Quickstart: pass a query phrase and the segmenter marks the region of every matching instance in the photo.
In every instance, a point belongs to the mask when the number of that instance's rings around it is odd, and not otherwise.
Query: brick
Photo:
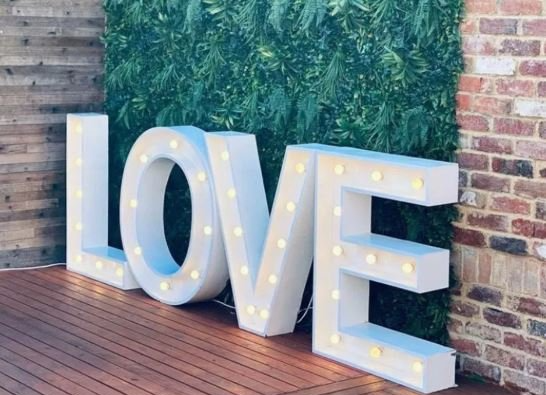
[[[489,163],[489,159],[486,155],[482,154],[477,154],[464,152],[458,153],[458,162],[461,168],[472,170],[487,170]]]
[[[489,122],[487,118],[483,116],[479,115],[461,114],[457,114],[457,121],[460,128],[472,131],[478,131],[485,132],[489,131]]]
[[[460,111],[468,111],[471,109],[472,103],[472,96],[467,94],[458,93],[456,96],[457,108]]]
[[[502,335],[500,330],[496,328],[471,321],[466,324],[465,329],[465,333],[468,335],[479,338],[483,340],[487,340],[492,341],[499,343],[501,340]]]
[[[477,231],[469,229],[463,229],[454,225],[454,241],[458,243],[470,246],[480,247],[484,247],[486,244],[485,237],[482,232]]]
[[[511,140],[493,137],[483,136],[478,137],[474,137],[472,140],[472,145],[474,149],[485,152],[510,154],[513,150]]]
[[[480,348],[478,343],[472,340],[467,339],[463,339],[453,338],[451,341],[451,346],[457,350],[458,352],[472,356],[480,356]]]
[[[523,99],[516,99],[514,102],[514,113],[526,117],[535,117],[542,118],[546,117],[546,102],[537,100]]]
[[[535,225],[533,237],[535,238],[542,239],[546,239],[546,224],[544,223],[536,222]]]
[[[539,265],[538,261],[526,259],[524,263],[523,286],[523,293],[528,295],[535,296],[539,296],[539,278],[540,274]]]
[[[535,395],[544,395],[546,392],[546,387],[545,382],[536,378],[531,377],[528,375],[517,371],[505,370],[504,373],[504,385],[510,389],[521,392],[531,393]]]
[[[511,107],[512,101],[509,99],[502,99],[494,97],[486,96],[478,96],[474,97],[473,104],[473,110],[480,113],[484,114],[497,115],[507,114],[511,111]]]
[[[530,214],[530,203],[524,200],[500,195],[493,195],[491,199],[490,209],[496,211],[518,214]]]
[[[459,173],[459,179],[458,186],[462,188],[467,186],[468,184],[468,175],[466,171],[462,170],[460,170]]]
[[[494,128],[495,132],[502,134],[522,136],[530,136],[534,134],[535,124],[534,122],[526,121],[518,119],[504,118],[497,118],[494,122]]]
[[[491,236],[489,240],[490,247],[496,250],[516,255],[527,255],[527,244],[525,240],[508,237],[495,236]]]
[[[523,20],[522,30],[524,35],[533,36],[546,36],[546,19],[542,18],[542,19]]]
[[[496,192],[508,192],[510,188],[510,179],[502,178],[486,174],[472,174],[471,179],[471,186],[474,188]]]
[[[546,61],[536,60],[525,60],[521,62],[519,69],[522,75],[528,75],[538,77],[546,77]]]
[[[540,202],[540,201],[536,203],[536,218],[542,220],[546,220],[546,202]]]
[[[517,96],[534,96],[534,81],[524,80],[504,79],[500,79],[496,81],[496,87],[497,93],[502,95]]]
[[[546,95],[546,82],[544,81],[542,81],[538,83],[537,88],[537,93],[539,97],[545,97]]]
[[[508,302],[511,307],[516,311],[524,314],[534,316],[540,318],[546,318],[546,303],[539,301],[538,299],[526,297],[510,297]]]
[[[541,42],[538,40],[528,40],[510,39],[506,39],[500,42],[500,46],[499,53],[508,55],[517,56],[536,56],[540,55],[541,46]]]
[[[515,154],[519,156],[535,159],[542,160],[546,160],[546,142],[528,141],[517,141],[515,149]]]
[[[493,308],[485,308],[483,311],[484,319],[488,322],[497,326],[513,328],[518,329],[522,329],[522,324],[520,318],[514,314]]]
[[[542,11],[542,0],[501,0],[499,5],[499,9],[501,13],[505,14],[514,15],[540,15]]]
[[[535,256],[540,259],[546,261],[546,244],[544,244],[540,242],[535,242],[533,245],[532,250]],[[546,279],[542,280],[541,291],[541,295],[545,296],[546,294]]]
[[[503,344],[508,347],[516,349],[535,356],[546,357],[546,344],[545,344],[539,340],[529,338],[525,338],[523,335],[507,332],[505,332],[504,336],[504,340]]]
[[[484,355],[486,360],[496,364],[518,370],[523,370],[525,366],[525,359],[520,355],[515,355],[511,352],[493,346],[487,345],[485,349]]]
[[[537,321],[537,320],[530,319],[529,321],[528,319],[528,333],[533,336],[541,337],[546,339],[546,322]]]
[[[459,82],[459,91],[465,92],[478,93],[486,93],[491,91],[491,82],[486,78],[478,76],[461,75]]]
[[[464,358],[464,362],[462,368],[464,372],[478,375],[485,378],[497,383],[500,382],[501,375],[501,371],[499,367],[479,360],[468,358]]]
[[[461,22],[460,26],[460,30],[462,34],[469,34],[476,33],[478,29],[477,28],[477,21],[474,19],[466,19]]]
[[[473,285],[467,294],[468,298],[475,300],[479,302],[491,304],[496,306],[500,306],[503,297],[502,293],[498,290],[488,287],[477,285]]]
[[[485,18],[481,18],[479,24],[480,33],[485,34],[498,34],[511,35],[517,33],[517,19],[513,19],[497,18],[493,19]]]
[[[539,127],[539,134],[541,138],[546,138],[546,122],[540,122]]]
[[[533,167],[532,162],[525,160],[512,160],[495,157],[492,161],[492,170],[495,172],[510,175],[525,177],[529,178],[533,178]]]
[[[480,311],[478,306],[474,304],[468,302],[464,302],[459,300],[454,300],[451,305],[451,312],[457,315],[469,318],[473,317],[478,316]]]
[[[544,198],[546,195],[546,183],[527,180],[517,180],[514,186],[514,190],[517,195],[527,198],[535,199],[538,198]]]
[[[494,40],[485,36],[474,36],[476,35],[468,36],[466,35],[462,37],[463,50],[465,54],[478,55],[495,55],[496,53],[495,43]],[[539,44],[539,52],[540,50],[540,42]]]
[[[546,361],[542,360],[530,359],[527,362],[527,369],[528,373],[532,375],[537,377],[546,378]]]
[[[467,13],[470,14],[476,13],[477,14],[485,14],[494,13],[496,10],[496,0],[466,0],[465,4]]]
[[[516,68],[516,62],[514,59],[506,57],[478,56],[475,60],[473,67],[474,73],[478,74],[487,75],[501,75],[510,76],[515,74]]]
[[[486,229],[504,232],[508,231],[508,221],[507,217],[501,215],[491,214],[484,214],[475,212],[468,215],[467,218],[467,222],[470,226],[483,228]]]
[[[478,283],[483,284],[489,284],[491,280],[492,268],[492,264],[491,255],[485,251],[480,251],[479,255],[478,264]]]
[[[532,237],[534,233],[535,228],[535,224],[531,221],[526,219],[523,219],[519,218],[521,219],[516,219],[512,221],[512,231],[514,234],[528,237]]]
[[[523,265],[520,259],[516,259],[512,256],[507,259],[506,264],[506,282],[504,285],[504,287],[508,293],[515,293],[519,294],[522,293],[523,287],[522,288],[523,280],[522,282],[523,274]]]
[[[486,204],[486,196],[484,193],[480,193],[475,191],[468,190],[466,191],[460,191],[462,192],[459,198],[459,203],[466,206],[471,207],[480,208],[484,208]]]

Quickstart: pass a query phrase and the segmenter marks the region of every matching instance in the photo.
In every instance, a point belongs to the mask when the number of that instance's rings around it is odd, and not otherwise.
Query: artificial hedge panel
[[[124,160],[134,140],[146,129],[156,125],[194,125],[206,130],[233,130],[256,133],[268,195],[271,202],[286,145],[313,142],[344,145],[443,160],[452,160],[457,144],[457,130],[455,118],[455,97],[458,76],[462,68],[459,31],[463,0],[105,0],[107,14],[106,59],[107,110],[112,120],[112,208],[116,211],[120,181]],[[374,322],[428,339],[445,342],[449,292],[443,291],[421,296],[377,284],[372,287],[371,317]],[[373,228],[375,232],[449,248],[455,211],[450,207],[424,208],[375,199],[373,205]],[[183,176],[178,173],[170,182],[166,210],[169,243],[177,256],[183,257],[191,217],[189,205],[183,207],[172,198],[181,194],[188,203],[187,190]],[[119,243],[116,221],[112,221],[113,241]]]

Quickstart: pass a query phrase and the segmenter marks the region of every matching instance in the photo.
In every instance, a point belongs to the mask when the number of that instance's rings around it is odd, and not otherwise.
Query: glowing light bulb
[[[332,252],[335,256],[341,256],[343,253],[343,248],[341,246],[337,245],[333,247]]]
[[[170,141],[169,145],[171,149],[177,149],[179,145],[178,141],[173,139],[173,140]]]
[[[236,190],[233,188],[229,188],[227,192],[227,196],[231,199],[234,199],[236,196]]]
[[[83,159],[81,158],[77,158],[75,162],[75,163],[77,167],[81,167],[83,164]]]
[[[402,271],[406,274],[410,274],[414,272],[415,268],[414,264],[410,262],[407,262],[402,265]]]
[[[82,255],[76,255],[75,259],[76,261],[76,262],[80,263],[84,260],[83,259]]]
[[[340,298],[340,291],[336,289],[331,292],[331,296],[333,300],[339,300]]]
[[[197,179],[201,182],[203,182],[207,180],[207,176],[205,172],[199,172],[197,175]]]
[[[246,308],[246,312],[250,315],[254,315],[256,311],[256,307],[253,305],[248,305]]]
[[[273,285],[277,283],[278,281],[278,279],[276,275],[273,274],[268,277],[268,282]]]
[[[371,176],[372,180],[376,182],[383,180],[383,174],[379,171],[374,171]]]
[[[334,215],[334,216],[339,217],[341,217],[342,211],[341,207],[340,206],[336,206],[333,211]]]
[[[415,178],[414,180],[413,178],[411,185],[414,190],[419,190],[423,188],[424,184],[424,180],[421,178]]]
[[[377,263],[377,256],[374,254],[368,254],[366,257],[366,262],[371,265],[373,265]]]
[[[213,230],[211,226],[205,226],[203,229],[203,233],[208,236],[212,234]]]
[[[381,348],[376,346],[374,347],[373,347],[369,350],[369,354],[372,358],[376,358],[376,359],[381,357],[383,352]]]
[[[237,237],[241,237],[243,233],[243,229],[240,227],[235,227],[233,230],[234,235]]]
[[[198,280],[200,277],[200,275],[199,271],[195,270],[193,270],[192,272],[191,270],[190,277],[194,280]]]
[[[286,205],[286,210],[289,212],[294,212],[296,208],[296,204],[292,201],[289,201]]]
[[[249,270],[248,266],[242,266],[240,269],[240,273],[243,275],[248,275],[249,271]]]
[[[340,175],[344,174],[345,170],[345,167],[343,165],[339,164],[335,166],[334,169],[335,174]]]
[[[134,254],[139,256],[142,255],[142,248],[137,246],[137,247],[134,248]]]
[[[223,151],[221,154],[221,159],[225,161],[228,161],[230,157],[229,152],[227,151]]]
[[[422,373],[424,367],[422,362],[420,361],[415,361],[412,365],[412,370],[417,373]]]
[[[277,247],[280,249],[282,249],[286,248],[286,240],[281,238],[277,242]]]
[[[77,222],[75,225],[75,229],[78,231],[82,231],[83,229],[83,224],[81,222]]]
[[[83,132],[83,126],[81,122],[77,122],[75,125],[75,132],[78,134],[82,134]]]
[[[334,334],[330,336],[330,342],[335,345],[340,343],[341,341],[341,336],[338,334]]]
[[[143,162],[143,164],[148,162],[148,156],[144,154],[143,154],[141,155],[140,155],[139,159],[142,164]]]
[[[84,198],[83,197],[83,191],[80,189],[79,188],[76,192],[76,197],[80,199]]]
[[[95,266],[97,270],[102,270],[104,266],[103,262],[99,260],[100,261],[96,261]]]
[[[259,314],[260,314],[260,317],[265,320],[269,318],[269,311],[266,309],[262,309]]]
[[[305,171],[305,165],[302,163],[297,163],[295,167],[296,172],[300,174],[304,173]]]
[[[160,289],[163,291],[167,291],[171,289],[171,286],[169,282],[167,281],[162,281],[160,284]]]
[[[120,267],[116,269],[116,275],[118,278],[122,278],[124,276],[124,272],[123,268]]]
[[[138,204],[138,201],[135,199],[131,199],[129,203],[130,207],[133,208],[137,208]]]

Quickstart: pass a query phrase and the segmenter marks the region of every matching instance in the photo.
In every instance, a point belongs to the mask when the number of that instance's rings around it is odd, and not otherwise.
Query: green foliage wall
[[[206,130],[234,130],[255,133],[258,140],[268,194],[272,198],[286,145],[313,142],[346,145],[381,151],[452,161],[457,142],[455,115],[455,92],[461,65],[459,27],[463,0],[106,0],[107,22],[106,47],[107,110],[113,121],[111,140],[114,152],[111,164],[114,190],[118,189],[125,156],[139,134],[155,125],[194,125]],[[374,322],[437,341],[445,341],[449,294],[445,291],[419,296],[375,284],[372,290],[372,318]],[[375,232],[449,248],[454,210],[447,207],[428,209],[375,199],[373,203]],[[183,255],[189,221],[189,208],[169,203],[166,210],[169,218],[177,218],[168,229],[171,246]],[[169,188],[170,194],[186,192],[182,176],[174,177]],[[111,205],[117,210],[115,193]]]

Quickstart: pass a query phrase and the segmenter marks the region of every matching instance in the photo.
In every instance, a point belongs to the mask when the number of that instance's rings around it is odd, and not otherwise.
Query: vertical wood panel
[[[0,267],[18,267],[64,261],[65,224],[65,117],[67,112],[101,111],[103,100],[103,47],[99,41],[104,29],[104,15],[100,0],[0,0]]]

